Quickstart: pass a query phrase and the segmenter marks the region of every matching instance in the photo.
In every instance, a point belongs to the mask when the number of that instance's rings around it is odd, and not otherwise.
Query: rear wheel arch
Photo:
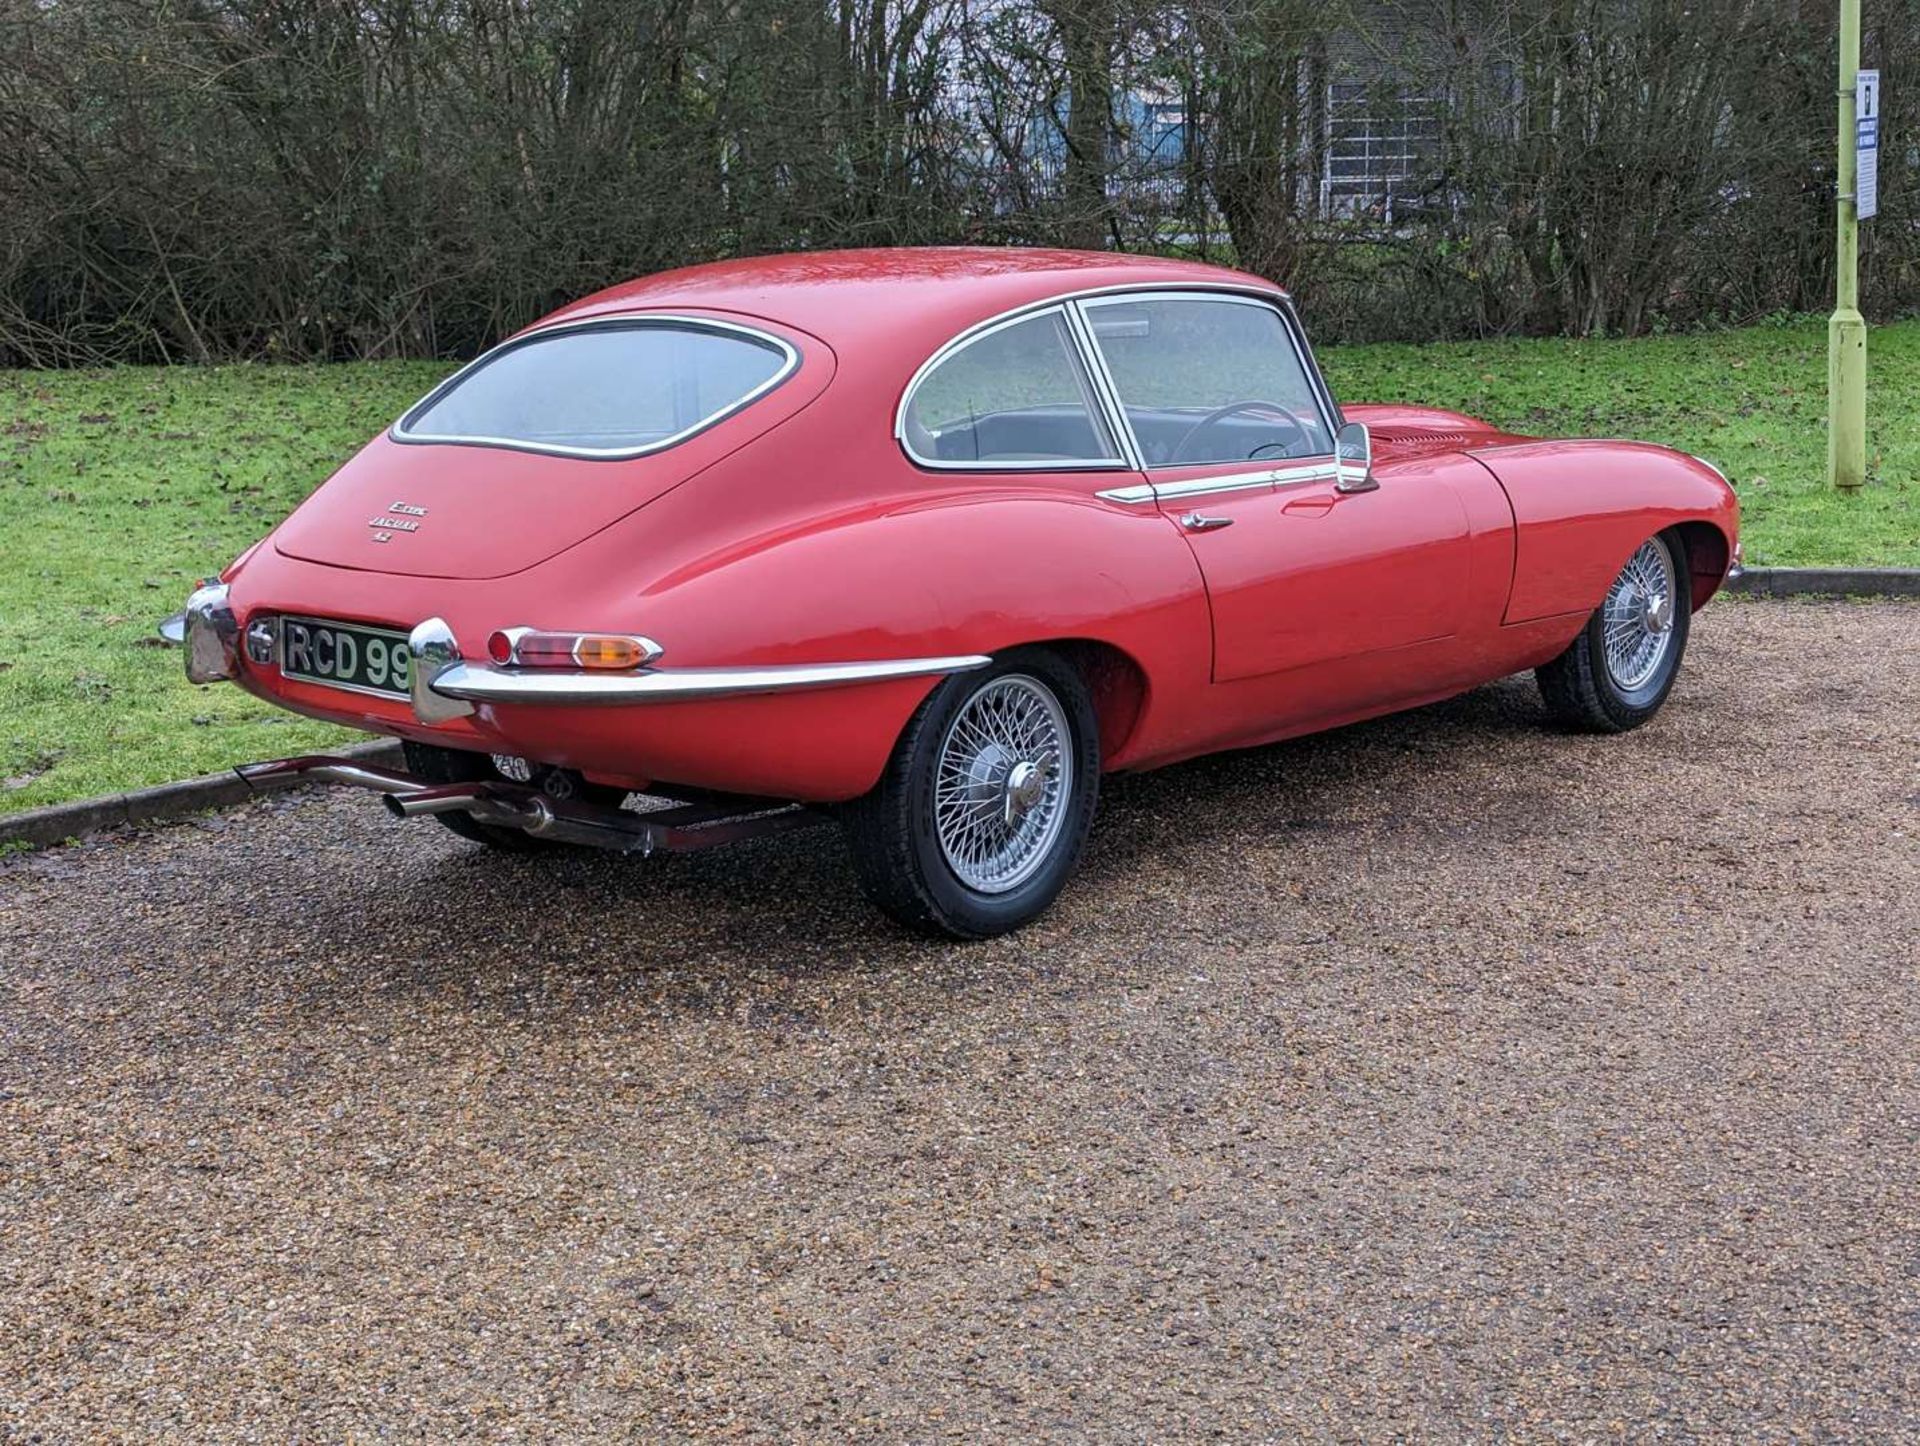
[[[1087,637],[1055,637],[1010,643],[983,651],[997,663],[1012,653],[1039,650],[1053,655],[1075,672],[1087,690],[1094,711],[1102,760],[1109,760],[1120,754],[1136,733],[1152,693],[1146,669],[1130,652],[1109,641]],[[931,679],[922,700],[940,687],[940,679]]]
[[[1109,760],[1121,754],[1136,732],[1151,694],[1146,671],[1132,655],[1110,642],[1083,638],[1042,640],[1031,645],[1057,653],[1078,673],[1087,688],[1093,704],[1103,759]]]

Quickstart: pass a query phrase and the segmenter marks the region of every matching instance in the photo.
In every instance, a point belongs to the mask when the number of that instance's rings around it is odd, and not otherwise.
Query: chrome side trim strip
[[[495,704],[556,705],[626,705],[831,687],[971,671],[991,663],[986,654],[838,663],[641,670],[629,673],[540,670],[507,670],[458,661],[431,675],[430,689],[443,698]]]
[[[1325,460],[1301,467],[1276,469],[1274,480],[1277,485],[1287,485],[1298,482],[1329,480],[1337,480],[1342,474],[1342,469],[1337,460],[1329,458]]]
[[[1257,473],[1191,478],[1154,484],[1157,497],[1163,500],[1241,491],[1270,489],[1279,479],[1279,474],[1271,470]]]
[[[997,473],[1083,473],[1127,470],[1128,464],[1120,458],[1103,461],[1087,461],[1047,458],[1004,461],[930,461],[912,453],[902,441],[902,447],[917,466],[929,471],[984,474]]]
[[[1338,464],[1330,460],[1300,466],[1271,469],[1248,473],[1218,474],[1167,482],[1140,484],[1104,490],[1095,494],[1102,499],[1124,504],[1137,505],[1156,501],[1247,490],[1256,490],[1302,482],[1336,480],[1340,474]]]

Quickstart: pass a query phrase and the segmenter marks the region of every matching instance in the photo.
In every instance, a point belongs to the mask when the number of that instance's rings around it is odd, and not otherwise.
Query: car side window
[[[1333,438],[1306,365],[1282,316],[1274,307],[1251,299],[1194,296],[1102,299],[1083,302],[1084,312],[1148,467],[1272,460],[1330,455]]]
[[[965,342],[924,373],[914,387],[902,412],[901,437],[911,457],[933,466],[1023,468],[1116,465],[1122,456],[1098,405],[1063,310],[1056,308],[993,328]]]

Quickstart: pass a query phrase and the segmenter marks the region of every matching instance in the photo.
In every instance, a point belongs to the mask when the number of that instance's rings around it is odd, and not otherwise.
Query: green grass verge
[[[162,782],[255,759],[336,745],[352,735],[269,709],[229,687],[192,688],[181,679],[179,653],[149,645],[155,620],[178,607],[193,579],[233,558],[447,369],[430,363],[373,363],[325,367],[242,367],[0,375],[0,813]],[[1920,565],[1920,322],[1878,328],[1871,334],[1873,481],[1858,497],[1840,497],[1824,486],[1825,336],[1822,323],[1807,321],[1729,333],[1620,342],[1529,341],[1329,349],[1322,357],[1340,396],[1450,406],[1515,429],[1551,435],[1638,436],[1679,446],[1713,460],[1734,478],[1743,500],[1749,561],[1758,564]]]
[[[1920,321],[1877,327],[1869,335],[1869,484],[1850,497],[1826,485],[1826,333],[1824,321],[1797,319],[1788,324],[1717,333],[1617,341],[1527,340],[1421,346],[1381,345],[1331,349],[1321,358],[1338,397],[1413,402],[1452,408],[1522,432],[1551,436],[1627,437],[1660,442],[1707,458],[1733,479],[1741,501],[1746,560],[1753,566],[1914,566],[1920,558]]]
[[[178,608],[195,579],[219,569],[276,522],[371,435],[446,370],[429,364],[363,364],[334,367],[141,368],[89,373],[0,372],[0,813],[170,781],[248,761],[334,746],[359,736],[268,707],[228,685],[194,688],[184,681],[178,650],[153,646],[155,622]]]

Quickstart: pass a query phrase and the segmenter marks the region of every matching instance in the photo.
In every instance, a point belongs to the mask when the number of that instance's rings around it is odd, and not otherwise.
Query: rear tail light
[[[661,646],[649,639],[638,635],[549,632],[524,627],[493,632],[488,642],[488,655],[496,664],[536,668],[574,668],[623,672],[643,667],[661,654]]]

